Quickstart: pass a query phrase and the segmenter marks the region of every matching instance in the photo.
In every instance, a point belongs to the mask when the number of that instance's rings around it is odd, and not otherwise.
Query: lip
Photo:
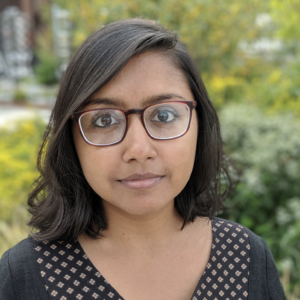
[[[136,173],[117,181],[119,182],[123,185],[129,188],[138,190],[141,189],[146,189],[151,188],[157,185],[163,180],[164,176],[159,174],[150,173],[140,174]]]

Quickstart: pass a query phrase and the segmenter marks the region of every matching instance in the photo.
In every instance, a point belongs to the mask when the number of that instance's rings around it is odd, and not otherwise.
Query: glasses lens
[[[145,125],[150,135],[155,138],[160,139],[165,139],[178,137],[184,134],[188,128],[190,116],[190,110],[188,106],[182,103],[166,103],[168,102],[152,106],[147,109],[144,114],[144,119]]]
[[[126,122],[124,114],[120,111],[116,110],[109,110],[103,109],[101,110],[92,111],[84,113],[80,118],[79,122],[82,132],[86,140],[91,143],[97,145],[109,145],[117,142],[121,140],[124,134],[126,126]]]

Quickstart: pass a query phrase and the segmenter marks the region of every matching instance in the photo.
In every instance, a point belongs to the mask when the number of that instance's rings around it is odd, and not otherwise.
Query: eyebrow
[[[168,100],[174,99],[175,98],[183,100],[187,100],[185,98],[177,94],[172,93],[169,93],[165,94],[161,94],[155,95],[145,98],[142,102],[142,107],[146,107],[154,104]],[[97,98],[95,99],[91,99],[86,102],[85,105],[95,104],[98,105],[105,105],[115,107],[126,108],[126,106],[125,102],[118,98]]]

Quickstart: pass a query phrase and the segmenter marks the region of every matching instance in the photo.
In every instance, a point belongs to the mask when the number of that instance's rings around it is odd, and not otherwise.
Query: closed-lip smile
[[[151,173],[149,173],[151,172],[143,174],[135,173],[127,177],[118,180],[121,184],[129,188],[134,189],[144,189],[151,188],[155,186],[161,182],[164,176],[159,174]]]

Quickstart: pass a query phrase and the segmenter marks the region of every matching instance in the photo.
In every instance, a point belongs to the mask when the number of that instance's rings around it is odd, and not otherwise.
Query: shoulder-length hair
[[[156,51],[170,58],[172,63],[183,73],[197,103],[198,129],[198,136],[196,153],[194,165],[190,179],[182,191],[175,199],[175,207],[184,220],[183,227],[186,223],[195,221],[196,216],[212,218],[222,206],[223,195],[220,191],[220,180],[222,168],[222,144],[218,119],[196,67],[186,49],[174,33],[151,21],[138,19],[130,19],[109,24],[90,36],[76,52],[70,61],[61,81],[56,103],[44,136],[38,159],[38,168],[41,174],[35,186],[28,199],[29,211],[32,215],[29,225],[38,230],[32,236],[37,240],[74,240],[83,232],[94,238],[101,235],[101,231],[107,228],[106,218],[101,199],[89,185],[83,174],[75,148],[72,134],[70,116],[94,93],[103,87],[115,76],[120,72],[131,58],[139,54],[149,51]]]

